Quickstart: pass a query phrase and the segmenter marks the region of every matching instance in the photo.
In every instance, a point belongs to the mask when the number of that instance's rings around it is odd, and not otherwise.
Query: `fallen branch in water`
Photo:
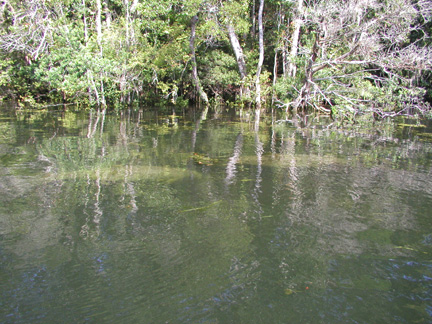
[[[214,205],[218,204],[219,203],[223,201],[221,200],[214,202],[206,206],[194,208],[189,209],[185,210],[179,211],[181,213],[194,211],[201,210],[209,208]]]

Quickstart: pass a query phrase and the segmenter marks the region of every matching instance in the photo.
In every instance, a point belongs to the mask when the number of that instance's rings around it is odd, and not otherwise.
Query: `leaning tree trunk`
[[[311,93],[313,82],[313,76],[315,72],[313,68],[313,65],[317,60],[320,48],[320,42],[319,35],[316,35],[315,41],[312,49],[312,53],[305,71],[305,77],[303,85],[298,96],[294,102],[294,109],[300,108],[304,108],[307,104],[311,103]]]
[[[195,49],[196,23],[198,22],[198,18],[197,16],[193,16],[191,20],[191,28],[190,45],[192,65],[192,79],[200,98],[207,104],[209,100],[201,85],[200,80],[198,76],[197,70],[197,66]]]
[[[257,68],[256,79],[256,105],[257,111],[261,109],[261,91],[260,76],[264,59],[264,38],[263,33],[264,35],[263,26],[263,20],[262,20],[264,4],[264,0],[260,0],[259,10],[258,17],[258,24],[259,32],[258,30],[259,38],[259,59]]]
[[[232,48],[234,52],[236,58],[239,71],[240,75],[241,81],[245,81],[245,80],[247,76],[247,71],[245,59],[242,48],[235,32],[234,27],[230,24],[228,24],[227,29],[228,34]],[[241,97],[245,96],[248,97],[250,92],[249,88],[242,85],[241,90]]]
[[[287,70],[288,77],[295,77],[297,69],[297,67],[294,61],[296,58],[298,51],[299,40],[300,32],[302,21],[301,17],[303,9],[303,1],[305,0],[298,0],[296,17],[294,21],[294,29],[291,42],[291,48],[289,56],[288,71]]]

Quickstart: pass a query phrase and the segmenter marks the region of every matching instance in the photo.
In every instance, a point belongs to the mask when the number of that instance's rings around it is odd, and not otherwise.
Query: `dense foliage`
[[[2,97],[17,100],[20,104],[62,100],[66,103],[83,103],[111,109],[120,109],[141,103],[173,103],[180,105],[196,102],[240,102],[253,104],[260,108],[261,103],[271,103],[285,109],[313,109],[341,116],[370,112],[382,116],[419,112],[428,114],[431,89],[430,69],[432,65],[431,32],[431,0],[331,0],[327,1],[315,0],[225,0],[32,0],[28,1],[6,0],[0,4],[0,84]]]

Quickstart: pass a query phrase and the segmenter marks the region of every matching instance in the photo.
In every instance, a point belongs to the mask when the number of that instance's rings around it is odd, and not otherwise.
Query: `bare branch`
[[[394,89],[404,89],[398,97],[399,105],[407,103],[418,105],[421,100],[422,91],[413,88],[414,80],[421,72],[432,69],[432,47],[422,46],[427,35],[419,32],[423,23],[432,16],[432,8],[430,0],[419,0],[414,4],[409,0],[390,1],[370,0],[332,0],[326,1],[310,0],[304,16],[305,27],[316,32],[316,40],[311,48],[304,45],[299,51],[306,56],[306,70],[303,86],[298,97],[294,102],[294,106],[305,105],[320,107],[319,101],[331,102],[331,98],[341,100],[355,107],[359,107],[371,100],[362,98],[362,89],[356,89],[355,84],[364,85],[367,80],[379,87],[390,86]],[[418,40],[413,42],[411,38],[413,32],[420,36]],[[348,85],[337,80],[351,80]],[[340,90],[329,91],[332,85]],[[323,78],[314,76],[318,74],[324,74]],[[376,76],[379,71],[384,73],[380,76]],[[390,101],[391,97],[382,99]],[[330,74],[326,70],[332,70]]]

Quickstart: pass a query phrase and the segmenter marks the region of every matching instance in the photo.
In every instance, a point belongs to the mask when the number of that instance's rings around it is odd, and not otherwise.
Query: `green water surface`
[[[432,323],[432,143],[427,128],[419,128],[414,124],[392,124],[384,130],[371,131],[322,126],[317,120],[310,124],[280,121],[268,116],[257,126],[249,113],[216,114],[210,111],[161,116],[153,112],[135,112],[103,116],[94,112],[77,112],[3,113],[0,117],[0,323]]]

